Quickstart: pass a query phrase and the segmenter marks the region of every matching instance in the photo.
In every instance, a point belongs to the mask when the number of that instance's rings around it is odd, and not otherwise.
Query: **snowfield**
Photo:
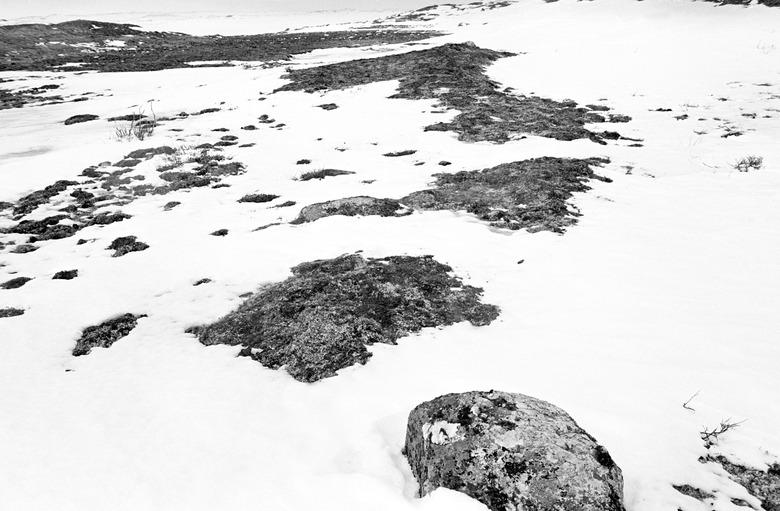
[[[86,101],[0,110],[0,201],[13,202],[60,179],[77,180],[85,167],[118,161],[135,149],[160,146],[191,147],[231,134],[250,147],[226,146],[223,153],[246,167],[246,173],[221,179],[230,187],[181,190],[102,208],[132,215],[127,221],[86,228],[70,238],[40,242],[38,250],[20,255],[0,248],[0,283],[19,276],[34,278],[21,288],[0,290],[0,308],[24,308],[24,315],[0,319],[0,508],[11,510],[361,510],[476,511],[488,508],[464,495],[443,488],[420,500],[402,449],[409,410],[444,393],[492,389],[527,394],[562,407],[608,451],[623,471],[627,511],[735,510],[734,498],[758,508],[758,501],[717,469],[697,461],[709,451],[760,469],[780,460],[780,263],[780,10],[673,0],[519,1],[498,9],[437,8],[427,19],[403,23],[449,33],[420,43],[314,51],[285,64],[297,68],[471,41],[484,48],[516,52],[488,68],[490,78],[520,93],[606,106],[633,119],[628,123],[588,126],[642,140],[640,148],[622,140],[600,145],[588,140],[562,141],[531,136],[502,144],[460,142],[453,132],[424,132],[422,127],[453,118],[457,112],[439,113],[434,101],[391,99],[398,81],[312,94],[273,91],[286,83],[284,66],[265,68],[258,63],[138,73],[0,72],[3,88],[20,89],[55,83],[57,94]],[[286,278],[295,264],[360,251],[367,257],[430,254],[484,293],[483,301],[501,307],[501,316],[487,327],[462,323],[401,338],[397,346],[374,345],[369,363],[341,370],[337,376],[307,385],[238,355],[239,347],[201,345],[185,328],[214,321],[242,303],[241,295]],[[611,163],[596,171],[613,182],[595,181],[571,202],[583,215],[564,235],[493,229],[466,212],[420,212],[401,218],[334,216],[303,225],[289,225],[304,205],[356,195],[397,198],[427,187],[435,173],[477,169],[540,156],[609,158]],[[70,354],[83,329],[124,313],[147,314],[126,338],[81,358]],[[109,118],[153,109],[158,118],[219,107],[220,111],[163,123],[146,141],[118,141]],[[114,258],[106,248],[116,237],[134,235],[151,249]],[[725,419],[742,423],[707,451],[699,433]],[[135,167],[148,184],[161,184],[155,168],[167,161],[160,154]],[[322,180],[298,181],[301,172],[329,168],[356,172]],[[715,494],[706,504],[683,495],[671,486],[687,484]],[[762,169],[738,173],[733,164],[750,154],[763,157]],[[64,193],[26,218],[44,219],[66,204]],[[170,30],[203,33],[203,21],[178,18]],[[245,33],[246,22],[236,15],[216,25],[226,33]],[[236,202],[252,192],[279,195],[275,202],[259,204]],[[101,118],[65,127],[62,121],[85,112]],[[79,269],[74,280],[51,280],[56,271]],[[8,209],[0,212],[0,230],[15,224]],[[27,235],[0,234],[0,241],[24,243]],[[418,152],[398,159],[381,155],[409,148]],[[148,21],[160,31],[166,19]],[[208,235],[225,227],[226,237]],[[257,123],[262,114],[276,123]]]

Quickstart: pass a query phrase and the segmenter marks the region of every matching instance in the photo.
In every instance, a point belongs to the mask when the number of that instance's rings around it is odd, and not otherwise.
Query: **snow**
[[[724,435],[713,449],[758,468],[780,455],[779,373],[780,237],[780,59],[780,9],[727,7],[677,0],[584,2],[523,0],[502,10],[456,12],[418,25],[451,29],[452,34],[421,45],[395,45],[391,52],[407,51],[453,41],[518,52],[489,68],[491,78],[522,93],[607,105],[634,120],[604,127],[644,141],[641,148],[531,137],[501,145],[459,143],[452,133],[422,132],[422,126],[450,119],[455,113],[436,114],[434,102],[387,99],[398,83],[387,82],[327,93],[269,93],[284,83],[284,69],[252,66],[170,70],[151,73],[0,73],[17,88],[59,83],[58,95],[102,94],[84,102],[0,111],[0,201],[8,201],[141,147],[194,145],[217,140],[224,126],[254,148],[226,148],[249,172],[223,180],[230,188],[192,190],[142,198],[120,208],[133,219],[83,230],[74,238],[45,242],[35,253],[0,255],[0,282],[18,276],[35,277],[21,289],[0,291],[0,307],[26,308],[24,316],[0,319],[0,501],[9,509],[44,510],[272,509],[469,511],[485,507],[458,493],[440,489],[421,500],[402,452],[408,413],[418,404],[445,393],[494,389],[531,395],[562,407],[606,448],[623,471],[628,511],[735,509],[729,498],[748,498],[743,489],[697,459],[706,453],[698,432],[725,419],[746,422]],[[303,384],[237,354],[234,346],[203,347],[185,328],[217,319],[241,303],[239,295],[287,277],[295,263],[357,251],[369,257],[431,254],[484,292],[484,301],[502,307],[500,319],[485,328],[459,324],[402,338],[397,346],[372,346],[372,360],[315,384]],[[357,195],[396,197],[425,188],[445,158],[452,172],[545,155],[612,158],[600,173],[614,179],[573,200],[584,216],[564,235],[495,231],[465,213],[427,212],[394,219],[331,217],[300,226],[282,225],[252,232],[258,226],[291,220],[305,204]],[[158,117],[219,107],[220,111],[171,122],[144,142],[117,142],[107,117],[137,112],[153,98]],[[132,333],[112,346],[75,359],[69,354],[82,329],[126,312],[146,315]],[[385,48],[316,51],[290,63],[300,67],[388,53]],[[116,259],[105,249],[115,237],[135,234],[152,248]],[[235,202],[246,193],[275,193],[298,204],[287,209]],[[690,484],[718,494],[711,507],[675,492],[671,484]],[[303,182],[292,180],[302,172],[320,168],[352,169],[356,174]],[[730,165],[748,154],[764,156],[764,169],[741,174]],[[287,126],[240,131],[263,113]],[[62,121],[81,112],[101,115],[97,121],[64,127]],[[70,281],[50,280],[55,271],[79,268],[79,277]],[[186,20],[159,17],[158,24],[180,31]],[[384,158],[383,152],[418,149],[412,157]],[[56,213],[57,204],[36,210],[35,219]],[[154,176],[159,157],[138,169]],[[744,131],[743,136],[723,138],[729,125]],[[164,213],[161,206],[174,199],[183,204]],[[231,230],[225,238],[208,235],[220,227]],[[340,108],[327,112],[315,106],[333,102]],[[76,246],[77,237],[96,241]],[[214,282],[192,286],[206,276]]]

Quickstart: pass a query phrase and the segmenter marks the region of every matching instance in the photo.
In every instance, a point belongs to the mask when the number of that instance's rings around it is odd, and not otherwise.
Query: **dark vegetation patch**
[[[23,244],[16,246],[12,251],[11,249],[11,253],[22,254],[33,252],[39,248],[39,247],[33,245],[27,244]]]
[[[210,235],[215,236],[222,237],[226,236],[229,232],[229,230],[223,228],[210,233]]]
[[[426,131],[455,131],[463,141],[488,141],[500,143],[528,134],[563,140],[586,138],[604,144],[601,134],[584,129],[584,125],[589,121],[589,109],[578,107],[574,101],[559,101],[533,96],[517,95],[501,89],[485,75],[485,68],[494,61],[515,54],[479,48],[472,43],[446,44],[435,48],[376,58],[355,60],[311,68],[289,70],[287,77],[292,81],[276,91],[301,91],[312,92],[345,88],[388,80],[400,80],[398,91],[392,98],[438,100],[438,107],[461,111],[453,121],[426,126]]]
[[[300,165],[311,164],[311,160],[309,159],[300,159],[295,163],[298,165]]]
[[[595,174],[591,167],[606,164],[608,160],[596,158],[586,159],[575,159],[544,157],[498,165],[494,167],[475,171],[463,171],[452,174],[435,174],[434,188],[413,193],[399,200],[405,205],[418,210],[464,210],[475,215],[492,226],[514,230],[525,228],[532,232],[546,230],[561,233],[566,227],[576,223],[577,211],[570,209],[568,202],[574,192],[582,192],[590,190],[586,180],[595,179],[610,182],[608,178]]]
[[[612,180],[596,174],[591,167],[606,164],[608,160],[599,158],[577,159],[543,157],[509,163],[481,170],[434,174],[433,188],[412,193],[400,199],[377,198],[364,196],[345,198],[305,206],[292,224],[300,224],[335,215],[360,216],[376,215],[386,217],[406,216],[415,210],[423,211],[438,210],[466,211],[495,227],[513,230],[526,229],[530,232],[545,230],[561,233],[569,226],[575,224],[579,214],[568,202],[573,193],[589,191],[588,180],[595,179],[607,182]]]
[[[124,115],[118,116],[108,118],[107,121],[113,122],[122,121],[138,121],[146,118],[146,116],[141,114],[128,114]]]
[[[337,104],[333,103],[329,103],[325,104],[317,105],[317,107],[322,108],[322,109],[327,111],[334,110],[338,108],[339,108]]]
[[[126,336],[136,327],[138,319],[147,315],[136,315],[127,313],[123,315],[106,321],[98,325],[88,327],[83,330],[81,337],[77,340],[76,345],[72,352],[73,356],[80,356],[88,354],[94,348],[99,347],[108,348],[120,339]]]
[[[334,216],[368,216],[397,217],[411,214],[411,210],[403,206],[398,200],[363,196],[357,196],[312,204],[303,208],[297,218],[289,223],[298,224],[312,222],[325,217]]]
[[[365,364],[371,355],[365,347],[375,343],[396,344],[397,339],[427,327],[448,325],[467,320],[478,326],[487,325],[499,315],[498,307],[480,303],[482,289],[466,285],[457,277],[451,276],[452,268],[436,261],[430,256],[417,257],[397,256],[375,259],[353,254],[330,259],[307,262],[292,268],[293,277],[265,288],[249,297],[238,309],[210,325],[188,329],[205,345],[224,344],[244,347],[240,354],[254,359],[269,368],[277,369],[283,366],[292,377],[303,382],[312,382],[335,375],[338,370],[356,364]]]
[[[48,95],[49,91],[59,88],[61,86],[54,84],[47,84],[47,85],[14,91],[8,89],[0,88],[0,110],[15,108],[20,108],[29,104],[34,105],[58,103],[64,102],[62,96],[56,95]],[[0,83],[4,83],[1,79]]]
[[[296,178],[299,181],[306,181],[314,179],[322,180],[326,177],[333,177],[342,175],[346,175],[355,174],[355,172],[336,169],[320,169],[320,170],[305,172]]]
[[[134,236],[117,237],[107,248],[109,250],[113,250],[115,251],[112,257],[120,257],[129,253],[141,251],[148,249],[150,247],[145,243],[137,241],[137,237]]]
[[[78,277],[78,270],[74,269],[75,270],[68,270],[59,271],[51,278],[54,280],[71,280]]]
[[[65,190],[70,186],[77,185],[76,181],[60,180],[44,188],[44,189],[35,191],[19,200],[13,211],[14,215],[25,215],[31,212],[39,206],[43,204],[48,203],[50,199]]]
[[[0,26],[0,71],[36,70],[53,70],[68,63],[77,62],[82,64],[77,68],[59,68],[65,70],[95,70],[111,72],[126,71],[146,71],[190,67],[186,62],[199,61],[280,61],[289,59],[291,55],[304,53],[320,48],[353,47],[400,43],[425,39],[439,34],[423,31],[377,30],[267,34],[236,36],[194,36],[180,33],[141,31],[134,25],[84,20],[76,20],[57,24],[25,24]],[[107,49],[106,42],[118,39],[125,41],[125,47]],[[78,43],[93,43],[96,50],[85,53]],[[46,44],[50,41],[57,41],[65,44]]]
[[[212,280],[208,278],[204,278],[197,281],[193,284],[193,286],[197,286],[208,283],[212,282]]]
[[[673,485],[673,488],[679,492],[685,495],[693,498],[700,501],[703,501],[708,498],[712,498],[713,494],[704,491],[686,484],[684,485]]]
[[[294,201],[286,201],[282,203],[274,206],[272,207],[276,208],[280,208],[289,207],[296,205],[296,202]]]
[[[710,462],[719,464],[728,474],[730,478],[742,486],[753,496],[760,500],[762,508],[767,511],[780,511],[780,463],[773,463],[766,471],[750,468],[730,462],[725,457],[709,455],[698,460],[704,463]]]
[[[749,5],[751,2],[751,0],[703,0],[709,2],[716,3],[720,5]],[[758,4],[762,4],[768,7],[780,7],[780,0],[758,0]]]
[[[12,308],[0,308],[0,318],[6,318],[19,316],[24,314],[24,309],[20,309],[11,307]]]
[[[278,195],[270,194],[248,194],[238,199],[237,203],[238,202],[243,203],[263,203],[272,201],[280,197]]]
[[[15,289],[19,288],[23,286],[33,278],[27,277],[17,277],[9,280],[1,284],[0,285],[0,289],[8,290]]]
[[[180,205],[182,203],[178,201],[171,201],[167,203],[163,207],[165,211],[168,211]]]
[[[252,125],[247,125],[240,128],[243,130],[252,131],[253,131],[257,129],[256,126]]]
[[[403,150],[401,151],[384,153],[383,156],[388,157],[398,157],[410,155],[414,154],[418,151],[414,150]]]
[[[69,125],[86,122],[98,119],[99,117],[98,115],[90,114],[80,114],[68,118],[64,122],[65,125]]]

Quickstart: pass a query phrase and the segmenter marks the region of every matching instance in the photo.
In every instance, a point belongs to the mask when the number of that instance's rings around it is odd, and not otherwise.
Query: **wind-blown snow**
[[[696,461],[706,453],[698,432],[725,419],[748,420],[722,437],[718,450],[758,467],[780,453],[780,409],[777,405],[780,317],[780,143],[780,9],[725,7],[671,0],[648,2],[522,0],[508,8],[448,15],[419,25],[453,30],[427,45],[470,40],[483,47],[526,53],[499,61],[489,69],[490,77],[523,93],[607,105],[634,119],[615,128],[626,136],[644,139],[643,147],[530,138],[501,145],[461,143],[452,133],[422,132],[424,126],[451,118],[456,112],[436,113],[432,102],[389,99],[397,83],[389,82],[322,94],[269,93],[284,83],[283,69],[252,66],[116,74],[2,73],[7,88],[57,83],[59,95],[104,94],[89,101],[0,111],[0,201],[10,201],[104,161],[117,161],[134,148],[216,142],[223,126],[254,148],[226,148],[248,173],[223,180],[232,186],[145,197],[119,208],[134,218],[103,227],[88,227],[72,238],[45,242],[35,253],[1,255],[0,282],[21,275],[35,278],[20,289],[0,291],[0,307],[25,308],[26,314],[0,321],[0,508],[81,510],[270,509],[467,511],[486,508],[461,494],[442,489],[421,500],[402,452],[408,412],[419,403],[449,392],[497,389],[535,396],[563,408],[604,446],[624,472],[628,511],[735,509],[729,498],[746,498],[745,491]],[[454,325],[401,339],[398,346],[372,346],[373,359],[315,384],[303,384],[237,354],[237,347],[203,347],[185,328],[214,320],[238,306],[242,294],[287,277],[296,263],[359,250],[369,257],[430,254],[485,292],[483,301],[501,306],[502,315],[489,326]],[[357,195],[399,197],[427,186],[441,159],[453,162],[445,171],[471,170],[538,156],[609,157],[612,163],[599,172],[612,178],[573,200],[584,216],[565,234],[493,231],[467,213],[425,212],[403,218],[331,217],[300,226],[282,225],[255,232],[255,227],[293,219],[305,204]],[[221,111],[168,123],[145,142],[118,143],[107,117],[147,110],[151,99],[158,117],[220,106]],[[128,336],[83,358],[69,354],[82,329],[127,312],[147,315]],[[295,67],[384,54],[386,48],[316,51],[292,60]],[[133,234],[152,248],[116,259],[105,249],[114,238]],[[298,204],[287,209],[235,202],[246,193],[273,193]],[[719,494],[712,507],[675,492],[671,484],[692,484]],[[357,174],[303,182],[292,180],[303,171],[321,168],[349,169]],[[740,174],[730,165],[750,153],[764,157],[764,169]],[[239,130],[263,113],[287,125],[282,129]],[[61,121],[81,112],[100,115],[100,120],[65,127]],[[74,281],[50,280],[55,271],[78,268]],[[412,157],[384,158],[383,152],[418,149]],[[36,210],[36,219],[55,214],[55,204]],[[173,199],[183,204],[164,213],[161,206]],[[226,237],[208,236],[220,227],[231,230]],[[399,52],[427,47],[417,44],[392,48]],[[331,112],[315,107],[326,102],[340,105]],[[153,177],[156,160],[142,164]],[[681,405],[698,391],[689,411]],[[78,237],[96,241],[76,246]],[[214,282],[192,286],[206,276]]]

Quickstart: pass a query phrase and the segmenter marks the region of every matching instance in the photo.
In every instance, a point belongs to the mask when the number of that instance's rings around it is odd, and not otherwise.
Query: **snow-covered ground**
[[[421,402],[448,392],[495,389],[528,394],[560,406],[605,446],[623,471],[628,511],[736,509],[731,497],[755,503],[740,487],[696,460],[707,453],[698,432],[723,420],[745,421],[711,449],[758,468],[780,456],[780,341],[780,46],[780,9],[727,7],[677,0],[520,1],[501,10],[441,10],[442,15],[419,26],[451,30],[451,35],[411,46],[318,51],[292,60],[294,68],[470,40],[485,48],[518,52],[489,68],[490,77],[521,93],[607,105],[634,120],[608,128],[644,140],[643,147],[533,137],[500,145],[459,142],[451,132],[423,132],[421,128],[455,115],[436,113],[432,102],[389,99],[397,83],[389,82],[313,95],[297,92],[268,94],[285,83],[283,69],[246,66],[118,74],[0,73],[11,88],[60,83],[59,95],[99,94],[88,101],[0,111],[0,201],[14,201],[59,179],[74,179],[87,166],[113,160],[141,147],[194,145],[218,140],[223,127],[254,147],[226,149],[248,172],[222,181],[231,185],[143,197],[119,208],[134,218],[49,242],[29,254],[0,253],[0,283],[17,276],[35,277],[20,289],[0,290],[0,307],[26,308],[23,316],[0,319],[0,508],[12,510],[383,510],[466,511],[486,508],[447,489],[418,500],[415,482],[401,452],[408,411]],[[337,377],[306,385],[237,355],[236,347],[204,347],[185,328],[214,320],[238,306],[242,294],[287,277],[293,264],[361,250],[368,256],[432,254],[485,292],[484,301],[502,307],[500,319],[485,328],[460,324],[407,337],[396,346],[373,346],[369,364],[343,369]],[[282,225],[252,232],[258,226],[292,219],[304,204],[357,195],[395,198],[426,187],[442,159],[453,162],[445,171],[471,170],[538,156],[610,157],[612,163],[598,172],[612,178],[573,200],[584,216],[565,234],[495,231],[466,213],[428,212],[401,218],[333,217],[300,226]],[[221,106],[221,111],[168,123],[145,142],[118,142],[107,117],[135,112],[152,100],[158,117]],[[82,329],[126,312],[149,315],[115,345],[75,359],[70,353]],[[115,237],[135,234],[152,248],[116,259],[104,249]],[[298,202],[288,209],[235,202],[244,194],[259,192]],[[303,171],[322,168],[349,169],[357,174],[304,182],[292,180]],[[718,493],[711,506],[675,492],[672,484],[689,484]],[[740,174],[731,165],[746,155],[763,156],[764,168]],[[287,126],[240,131],[264,113]],[[61,121],[82,112],[101,115],[99,120],[65,127]],[[75,280],[50,280],[55,271],[78,268]],[[413,156],[386,159],[382,153],[416,148]],[[195,32],[198,24],[178,20],[172,30]],[[137,167],[152,177],[160,156]],[[55,214],[57,203],[36,210],[35,219]],[[183,204],[163,213],[162,205],[174,199]],[[332,112],[315,107],[326,102],[340,105]],[[221,227],[231,231],[223,238],[208,235]],[[214,281],[194,288],[193,283],[206,276]]]

